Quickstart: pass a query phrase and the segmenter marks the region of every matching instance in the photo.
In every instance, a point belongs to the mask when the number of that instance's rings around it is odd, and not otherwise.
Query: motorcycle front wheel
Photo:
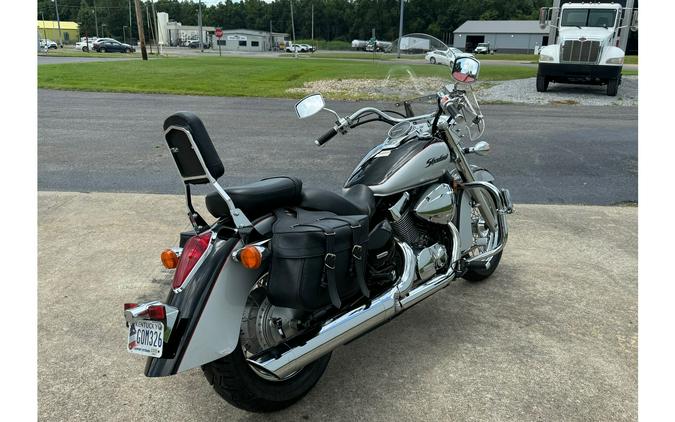
[[[498,232],[490,232],[483,217],[480,212],[477,204],[473,204],[472,208],[471,221],[474,246],[468,252],[468,256],[476,256],[494,248],[497,244]],[[473,282],[478,282],[484,280],[492,275],[499,265],[503,250],[491,258],[489,268],[470,268],[462,277],[468,281]],[[496,207],[493,201],[489,200],[491,205],[491,209],[494,211]]]
[[[322,357],[283,379],[278,379],[251,366],[246,359],[259,352],[274,346],[283,341],[280,331],[286,338],[296,334],[294,321],[302,317],[300,313],[292,309],[272,306],[266,297],[264,287],[256,288],[264,283],[267,273],[254,287],[249,295],[243,317],[239,341],[236,349],[231,354],[220,359],[202,366],[205,377],[220,396],[235,407],[252,412],[272,412],[286,408],[298,401],[310,391],[322,376],[330,360],[330,353]]]

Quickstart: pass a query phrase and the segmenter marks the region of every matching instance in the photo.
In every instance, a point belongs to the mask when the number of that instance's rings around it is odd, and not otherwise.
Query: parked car
[[[57,43],[51,40],[47,39],[41,39],[40,42],[40,48],[53,49],[57,49],[58,47]]]
[[[303,52],[312,52],[316,51],[315,47],[312,46],[307,44],[301,44],[299,45],[303,48]]]
[[[96,40],[98,41],[94,44],[94,48],[96,52],[104,53],[107,52],[119,52],[130,53],[135,51],[135,48],[128,44],[121,43],[115,40],[109,41],[108,40],[104,41]]]
[[[190,48],[200,48],[200,41],[198,40],[192,40],[188,42],[187,46]],[[212,47],[211,46],[210,43],[206,41],[203,41],[203,48],[207,49]]]
[[[454,47],[451,47],[447,50],[435,50],[428,52],[425,56],[425,60],[432,64],[436,64],[449,65],[452,60],[454,54],[454,59],[461,57],[475,57],[470,53],[466,53]],[[449,54],[450,51],[453,54]]]
[[[302,52],[302,49],[299,44],[292,44],[288,43],[285,48],[285,52],[291,52],[289,53],[298,52]]]
[[[491,50],[490,49],[490,44],[488,43],[479,43],[475,49],[474,50],[474,54],[489,54]]]
[[[120,42],[116,40],[111,38],[95,38],[93,42],[92,49],[98,51],[97,49],[100,45],[101,44],[107,41],[116,42]]]
[[[74,46],[74,49],[85,52],[93,50],[95,41],[90,39],[88,43],[85,41],[81,41],[77,42]]]

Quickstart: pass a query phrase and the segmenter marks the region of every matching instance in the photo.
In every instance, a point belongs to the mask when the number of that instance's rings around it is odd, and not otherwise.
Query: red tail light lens
[[[144,312],[144,316],[147,316],[149,319],[154,320],[163,320],[166,316],[165,309],[163,305],[153,305],[148,307],[148,309]]]
[[[208,231],[191,238],[186,242],[178,262],[172,285],[173,290],[181,287],[192,270],[198,261],[207,249],[211,238],[211,232]]]

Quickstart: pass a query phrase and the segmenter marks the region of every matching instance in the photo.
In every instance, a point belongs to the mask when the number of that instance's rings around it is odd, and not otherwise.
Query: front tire
[[[489,250],[493,250],[496,246],[497,234],[489,231],[476,203],[472,207],[471,224],[474,241],[474,246],[467,252],[471,256],[475,256],[483,253]],[[502,256],[503,250],[493,256],[489,263],[489,267],[485,268],[477,267],[469,268],[462,277],[469,282],[479,282],[484,280],[491,276],[496,270],[500,262]],[[490,199],[488,199],[492,211],[496,211],[496,204]],[[497,217],[497,212],[493,212],[494,216]]]
[[[549,82],[549,80],[546,76],[542,75],[538,75],[536,81],[536,88],[537,92],[546,92],[548,88]]]
[[[432,56],[429,60],[432,65],[436,64],[436,59],[433,57]]]
[[[614,79],[609,79],[607,82],[607,95],[610,96],[616,96],[618,92],[619,80],[618,78],[612,78]]]
[[[202,366],[204,375],[217,393],[230,404],[238,408],[252,412],[274,412],[288,407],[300,400],[310,391],[322,376],[329,362],[331,354],[326,355],[311,363],[289,378],[281,381],[267,381],[254,372],[246,361],[239,345],[237,349],[229,355],[218,360]]]

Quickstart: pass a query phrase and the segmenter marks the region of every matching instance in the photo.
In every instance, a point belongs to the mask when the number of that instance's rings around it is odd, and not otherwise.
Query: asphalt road
[[[159,251],[176,243],[178,232],[188,226],[181,195],[38,192],[38,420],[51,421],[350,421],[633,421],[637,419],[638,378],[637,251],[637,207],[614,207],[521,205],[509,219],[509,241],[498,269],[489,280],[478,284],[458,280],[389,323],[335,351],[324,377],[304,399],[286,410],[270,415],[248,414],[227,404],[214,392],[198,368],[165,379],[143,377],[144,359],[127,353],[122,303],[164,298],[170,289],[171,273],[160,268]]]
[[[162,137],[162,121],[175,111],[190,110],[201,116],[227,169],[221,181],[226,187],[276,175],[297,175],[307,184],[337,191],[363,155],[384,138],[388,125],[380,124],[362,126],[343,136],[338,136],[322,148],[315,147],[313,140],[333,125],[327,112],[299,121],[294,113],[292,100],[96,93],[38,90],[38,190],[171,193],[182,193],[182,185]],[[515,203],[611,204],[637,201],[637,109],[627,107],[535,106],[486,105],[483,110],[488,125],[483,139],[492,143],[492,154],[486,157],[471,156],[472,162],[486,166],[497,176],[499,182],[511,189]],[[367,104],[363,103],[329,101],[329,106],[344,115]]]

